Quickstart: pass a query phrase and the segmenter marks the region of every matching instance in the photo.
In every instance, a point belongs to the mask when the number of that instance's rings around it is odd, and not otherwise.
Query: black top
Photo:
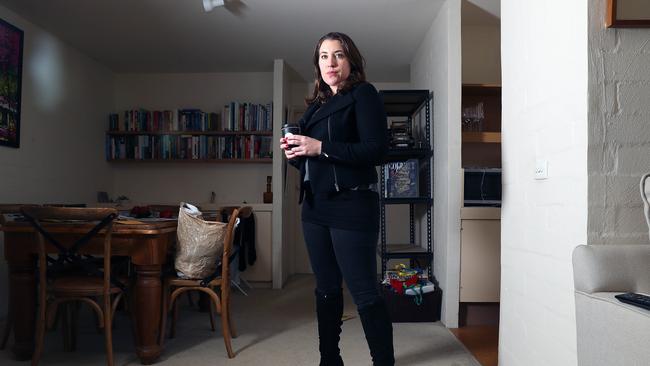
[[[368,230],[378,230],[378,221],[379,210],[377,193],[365,189],[352,190],[360,186],[364,187],[378,182],[375,166],[381,164],[388,150],[388,140],[386,116],[382,102],[376,89],[370,83],[360,83],[349,91],[336,94],[327,102],[322,105],[318,102],[311,104],[299,122],[302,134],[322,141],[321,156],[293,159],[290,163],[300,169],[302,182],[309,168],[308,183],[302,183],[300,200],[307,195],[303,209],[302,217],[304,221],[347,229]]]

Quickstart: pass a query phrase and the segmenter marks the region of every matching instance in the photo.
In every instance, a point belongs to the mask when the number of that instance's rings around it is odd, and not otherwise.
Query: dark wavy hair
[[[311,95],[305,99],[306,103],[310,104],[316,101],[323,103],[333,96],[331,89],[325,82],[322,77],[319,66],[320,47],[325,40],[337,40],[341,43],[344,53],[350,64],[351,68],[349,76],[338,89],[338,92],[344,92],[350,89],[355,85],[366,81],[366,77],[364,69],[365,65],[365,60],[352,40],[348,35],[338,32],[330,32],[319,39],[314,50],[313,59],[315,83],[314,89]]]

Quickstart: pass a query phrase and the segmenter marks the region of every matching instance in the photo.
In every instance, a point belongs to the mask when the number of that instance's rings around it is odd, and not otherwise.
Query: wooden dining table
[[[159,358],[161,351],[159,340],[161,321],[161,297],[162,293],[161,278],[162,265],[166,262],[168,251],[175,241],[177,224],[176,220],[170,221],[135,222],[121,223],[118,220],[114,226],[112,238],[112,251],[114,255],[128,256],[135,267],[136,277],[132,300],[135,322],[135,340],[136,352],[142,364],[152,364]],[[4,253],[9,269],[9,308],[13,323],[15,343],[12,350],[17,359],[24,360],[30,359],[34,349],[35,320],[37,303],[36,280],[36,263],[37,243],[34,229],[25,221],[10,221],[1,225],[0,230],[4,232]],[[88,231],[94,225],[88,224],[76,224],[48,223],[44,225],[63,245],[69,245]],[[103,240],[101,233],[80,249],[80,253],[103,255]],[[56,253],[57,249],[51,246],[46,250]]]

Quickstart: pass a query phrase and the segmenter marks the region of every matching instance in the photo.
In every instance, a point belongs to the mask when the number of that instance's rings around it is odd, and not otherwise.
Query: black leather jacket
[[[307,158],[308,160],[310,189],[314,194],[339,191],[378,182],[375,166],[381,164],[388,150],[387,120],[382,100],[373,85],[368,83],[360,83],[349,91],[334,95],[326,104],[312,103],[299,121],[302,134],[322,141],[321,156],[293,159],[288,162],[301,170],[301,181],[304,181]],[[305,187],[303,183],[301,190],[300,199],[302,201]]]

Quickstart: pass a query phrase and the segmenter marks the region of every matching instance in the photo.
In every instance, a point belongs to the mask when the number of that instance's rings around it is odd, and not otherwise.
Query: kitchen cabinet
[[[461,211],[461,262],[460,285],[460,302],[499,302],[500,294],[500,208],[494,207],[463,207]]]

